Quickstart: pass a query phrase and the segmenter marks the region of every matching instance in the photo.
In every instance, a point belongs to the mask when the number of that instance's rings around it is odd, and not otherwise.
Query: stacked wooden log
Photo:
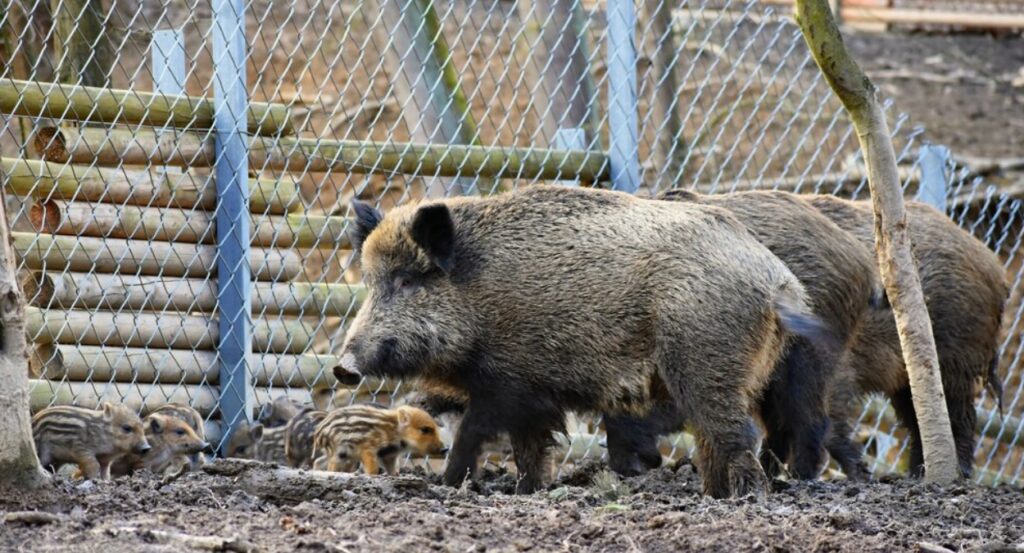
[[[36,345],[32,358],[32,409],[58,404],[92,407],[108,399],[147,411],[172,400],[191,404],[211,421],[208,436],[220,435],[217,410],[219,377],[217,304],[216,187],[212,174],[212,139],[209,132],[90,126],[36,129],[37,159],[1,158],[0,167],[8,193],[22,197],[33,232],[15,232],[13,237],[28,301],[28,336]],[[329,350],[343,332],[343,320],[356,310],[364,292],[358,284],[305,282],[303,263],[311,249],[346,250],[350,245],[346,219],[305,213],[296,182],[285,173],[275,179],[250,179],[253,362],[252,373],[256,405],[283,394],[308,403],[311,389],[337,385],[330,369],[339,363]],[[206,100],[190,99],[191,111],[184,113],[172,102],[164,119],[153,124],[202,126],[209,115]],[[270,117],[276,124],[252,122],[251,130],[279,135],[290,132],[286,113],[276,106],[256,105],[251,117]],[[81,119],[144,125],[161,97],[155,95],[147,109],[127,110],[119,103],[120,116],[98,116],[91,111]],[[70,92],[63,117],[74,116],[77,100]],[[7,113],[27,109],[21,104]],[[31,95],[32,86],[20,92]]]

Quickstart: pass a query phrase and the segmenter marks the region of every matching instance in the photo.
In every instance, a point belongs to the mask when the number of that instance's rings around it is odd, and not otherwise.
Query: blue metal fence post
[[[217,194],[216,220],[219,321],[219,362],[220,410],[225,428],[221,445],[222,449],[239,423],[251,419],[252,393],[249,368],[252,349],[249,250],[250,245],[248,167],[246,47],[244,0],[213,0],[213,46],[216,148],[215,171]]]
[[[919,188],[915,199],[929,204],[944,213],[946,212],[948,188],[947,168],[950,155],[949,149],[943,146],[933,145],[923,145],[919,151],[918,164],[920,168],[921,176]]]
[[[609,157],[613,189],[635,193],[640,186],[638,123],[638,116],[635,31],[636,19],[634,0],[607,0],[608,33],[609,141]]]

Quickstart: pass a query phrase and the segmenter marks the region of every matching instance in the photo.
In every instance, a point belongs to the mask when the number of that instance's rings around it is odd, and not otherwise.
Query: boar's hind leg
[[[716,498],[723,498],[731,496],[740,497],[750,494],[763,495],[767,492],[767,478],[753,452],[757,441],[757,433],[753,420],[748,416],[734,418],[718,417],[711,419],[698,416],[695,420],[696,433],[700,454],[697,460],[697,468],[702,477],[704,493]]]
[[[968,479],[973,473],[973,461],[976,442],[975,431],[977,420],[977,416],[974,403],[974,395],[972,386],[968,383],[964,386],[946,385],[945,393],[953,436],[957,451],[959,465],[963,476]]]
[[[768,483],[764,472],[754,453],[758,443],[758,433],[754,422],[747,408],[748,402],[738,382],[733,385],[725,385],[720,378],[710,379],[691,379],[677,390],[682,404],[694,429],[700,454],[697,459],[697,468],[702,478],[704,493],[716,498],[751,494],[762,495],[767,492]],[[729,374],[724,370],[716,376]]]
[[[858,481],[865,481],[870,479],[870,474],[862,458],[860,446],[852,440],[853,430],[849,422],[851,418],[833,418],[832,425],[827,442],[827,450],[849,480]]]
[[[450,486],[459,486],[468,478],[476,477],[480,457],[484,443],[495,438],[501,429],[496,426],[496,414],[490,410],[479,406],[488,404],[483,401],[477,402],[471,401],[460,424],[453,443],[445,470],[444,483]]]
[[[791,471],[796,478],[807,480],[817,478],[825,459],[825,441],[830,425],[828,414],[827,395],[828,384],[834,364],[823,348],[812,345],[806,339],[796,338],[777,367],[762,402],[761,409],[767,428],[768,434],[766,451],[762,454],[762,463],[771,476],[779,474],[778,462],[789,462]]]
[[[922,477],[924,467],[923,452],[918,424],[909,386],[898,390],[891,398],[893,407],[897,416],[908,431],[910,456],[909,473],[911,477]]]

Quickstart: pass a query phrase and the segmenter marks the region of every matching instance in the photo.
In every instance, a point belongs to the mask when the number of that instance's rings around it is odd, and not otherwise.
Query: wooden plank
[[[98,238],[16,232],[12,234],[16,252],[26,269],[59,272],[67,270],[78,272],[171,277],[214,277],[217,272],[217,252],[215,246]],[[284,282],[298,277],[303,271],[302,257],[297,250],[252,249],[249,264],[254,278],[260,280]]]
[[[214,128],[214,101],[208,98],[169,95],[133,90],[125,90],[12,79],[0,79],[0,113],[30,117],[43,117],[71,121],[102,123],[139,124],[157,127],[172,127],[196,130]],[[250,133],[267,135],[283,135],[294,134],[289,108],[285,105],[253,102],[249,104],[248,122]]]
[[[392,142],[344,141],[307,138],[282,138],[274,139],[255,137],[250,144],[250,167],[255,171],[268,170],[304,173],[343,172],[362,174],[398,174],[447,177],[468,176],[554,180],[575,178],[592,183],[610,180],[606,153],[598,151],[570,151],[535,148],[466,146],[457,144],[431,145]],[[98,163],[113,166],[131,165],[172,164],[197,167],[208,166],[213,162],[213,136],[180,134],[173,140],[157,137],[152,130],[84,129],[44,129],[41,133],[52,138],[36,142],[35,149],[52,162]]]
[[[29,220],[38,231],[52,234],[139,240],[170,241],[177,243],[215,244],[217,235],[214,214],[206,211],[109,204],[97,204],[51,200],[44,202],[36,202],[29,208]],[[254,214],[250,218],[251,245],[258,248],[313,248],[348,249],[351,243],[350,228],[346,218],[311,215],[276,216]]]
[[[167,348],[193,350],[214,350],[220,333],[217,318],[210,316],[199,316],[176,313],[114,313],[103,311],[65,310],[26,308],[26,332],[32,342],[44,344],[64,344],[123,347]],[[278,317],[253,319],[252,348],[258,352],[301,354],[307,352],[316,344],[326,345],[340,324],[327,325],[306,319]]]
[[[28,303],[43,308],[105,310],[126,312],[143,311],[177,311],[211,313],[217,308],[217,283],[210,279],[165,278],[158,276],[121,275],[99,273],[57,272],[45,273],[37,271],[22,276],[22,284]],[[362,285],[273,282],[253,282],[252,297],[252,313],[260,315],[302,315],[318,317],[329,316],[345,317],[354,313],[365,297],[366,291]]]
[[[163,172],[153,168],[134,170],[77,166],[45,161],[10,158],[0,158],[0,174],[7,189],[14,194],[46,200],[55,199],[71,201],[107,203],[153,207],[213,210],[216,206],[216,188],[213,176],[191,171],[176,173]],[[280,179],[249,179],[251,212],[279,215],[303,209],[298,186],[293,178],[285,176]]]

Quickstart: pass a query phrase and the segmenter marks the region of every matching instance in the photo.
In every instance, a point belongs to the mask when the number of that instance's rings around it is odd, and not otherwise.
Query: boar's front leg
[[[487,402],[477,402],[471,401],[458,428],[449,456],[444,475],[444,484],[451,486],[459,486],[468,478],[476,478],[483,444],[496,436],[500,430],[496,425],[496,414],[485,408],[480,407]]]

